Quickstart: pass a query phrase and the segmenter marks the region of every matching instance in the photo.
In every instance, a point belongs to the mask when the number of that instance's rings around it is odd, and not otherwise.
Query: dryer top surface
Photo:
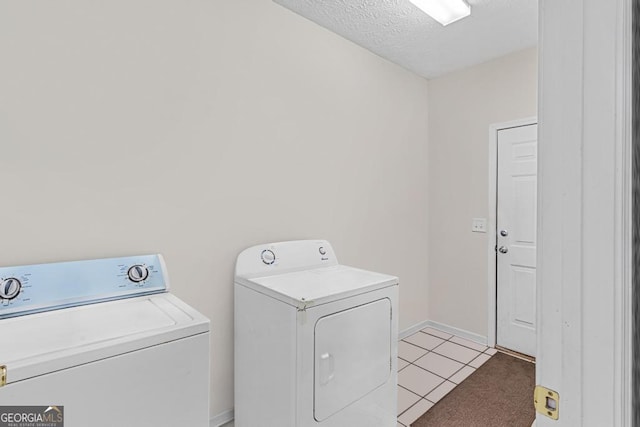
[[[236,278],[236,284],[243,285],[297,307],[300,309],[337,300],[383,288],[398,285],[398,278],[390,275],[363,270],[357,268],[341,265],[335,265],[328,267],[324,267],[249,279],[240,277]]]

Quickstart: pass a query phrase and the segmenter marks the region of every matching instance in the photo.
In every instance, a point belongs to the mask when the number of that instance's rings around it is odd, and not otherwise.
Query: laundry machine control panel
[[[130,297],[167,291],[169,286],[164,261],[160,255],[145,255],[139,256],[18,266],[14,267],[0,267],[0,318],[11,317],[25,314]]]
[[[243,277],[258,277],[284,273],[290,271],[325,267],[337,264],[336,256],[329,242],[325,240],[302,240],[298,241],[273,243],[255,246],[247,249],[238,256],[236,267],[236,275]]]

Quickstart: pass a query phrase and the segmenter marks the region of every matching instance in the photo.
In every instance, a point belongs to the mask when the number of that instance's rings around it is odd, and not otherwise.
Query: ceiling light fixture
[[[469,16],[471,12],[470,7],[464,0],[410,0],[413,4],[444,26],[463,18]]]

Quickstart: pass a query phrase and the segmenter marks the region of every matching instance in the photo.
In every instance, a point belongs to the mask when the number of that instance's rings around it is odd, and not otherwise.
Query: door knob
[[[508,231],[506,230],[501,230],[500,233],[501,236],[504,237],[508,236]]]
[[[498,250],[500,253],[505,254],[508,252],[508,248],[504,246],[501,246]]]

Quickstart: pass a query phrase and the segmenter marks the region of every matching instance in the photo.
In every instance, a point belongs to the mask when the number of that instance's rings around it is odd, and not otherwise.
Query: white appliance
[[[0,268],[0,395],[0,405],[47,405],[63,407],[65,427],[144,427],[209,426],[209,320],[168,292],[169,285],[164,262],[160,255],[141,256]]]
[[[238,257],[236,266],[235,291],[235,427],[395,427],[397,422],[397,312],[398,278],[391,276],[339,265],[331,245],[323,240],[307,240],[260,245],[245,250]]]

